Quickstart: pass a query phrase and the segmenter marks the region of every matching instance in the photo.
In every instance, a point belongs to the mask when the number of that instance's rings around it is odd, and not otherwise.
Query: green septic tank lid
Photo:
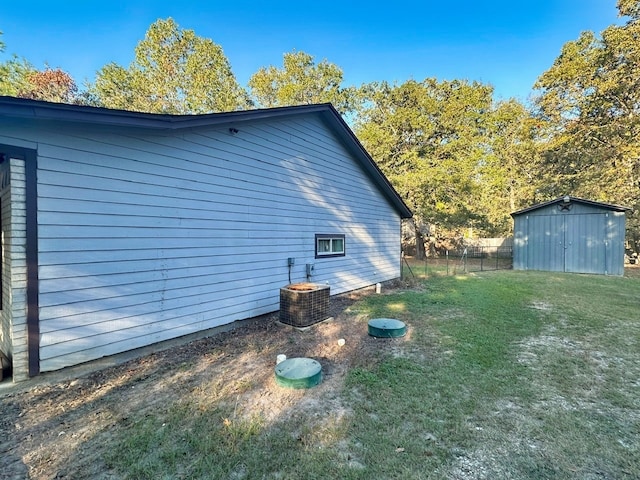
[[[276,381],[278,385],[286,387],[299,389],[310,388],[319,384],[322,379],[322,372],[320,363],[310,358],[292,358],[283,361],[275,366],[275,371]]]
[[[406,327],[405,323],[397,319],[381,318],[373,319],[368,322],[368,334],[375,337],[390,338],[403,337],[406,333]]]

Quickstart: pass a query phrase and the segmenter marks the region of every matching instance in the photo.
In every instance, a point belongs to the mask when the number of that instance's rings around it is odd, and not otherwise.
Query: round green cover
[[[368,322],[368,331],[369,335],[377,337],[390,338],[401,337],[406,334],[406,327],[405,323],[399,320],[386,318],[376,318],[378,319],[373,319]]]
[[[275,370],[276,382],[282,386],[299,389],[308,388],[318,385],[322,379],[322,371],[320,363],[310,358],[290,358],[276,365]]]

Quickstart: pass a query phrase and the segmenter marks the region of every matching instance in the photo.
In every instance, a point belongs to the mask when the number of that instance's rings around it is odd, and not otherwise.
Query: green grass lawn
[[[371,317],[390,317],[405,321],[409,334],[403,339],[379,340],[379,347],[360,358],[353,358],[339,391],[312,413],[299,412],[266,424],[258,415],[237,419],[228,403],[197,409],[186,397],[151,414],[132,414],[119,428],[105,459],[116,475],[130,478],[335,479],[636,479],[640,470],[640,278],[501,271],[461,276],[432,276],[409,289],[368,297],[352,307],[353,321],[363,328]],[[313,397],[314,388],[304,392]]]

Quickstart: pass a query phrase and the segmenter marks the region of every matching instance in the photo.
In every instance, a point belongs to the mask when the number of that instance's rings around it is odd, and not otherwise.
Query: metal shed
[[[631,210],[626,207],[583,199],[571,196],[565,196],[511,213],[514,223],[513,268],[517,270],[535,270],[614,275],[624,275],[624,250],[626,211]]]

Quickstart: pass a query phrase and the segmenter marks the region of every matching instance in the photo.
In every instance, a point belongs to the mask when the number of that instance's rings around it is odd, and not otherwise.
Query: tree
[[[549,70],[538,79],[536,86],[540,92],[536,102],[539,116],[553,126],[545,156],[545,169],[547,176],[545,195],[552,197],[569,193],[598,200],[618,203],[634,208],[634,213],[630,218],[629,225],[636,249],[640,248],[640,11],[640,1],[620,0],[618,6],[621,15],[630,16],[625,24],[609,26],[599,38],[591,32],[584,32],[579,38],[564,45],[560,55]]]
[[[11,96],[18,96],[19,92],[23,91],[28,85],[27,77],[36,70],[25,60],[13,54],[10,59],[4,62],[0,63],[0,95]],[[5,51],[6,45],[0,39],[0,54]],[[3,34],[0,31],[0,36]]]
[[[627,16],[636,19],[640,18],[640,2],[637,0],[618,0],[617,6],[621,16]]]
[[[385,82],[366,85],[362,90],[366,101],[357,120],[356,129],[358,136],[391,182],[413,211],[419,223],[437,226],[449,236],[461,236],[464,228],[471,227],[486,229],[486,215],[477,208],[479,194],[480,166],[487,153],[487,121],[492,103],[492,88],[478,83],[457,80],[440,82],[428,78],[421,82],[411,80],[399,85],[391,85]],[[418,234],[417,249],[421,253],[421,240]]]
[[[76,83],[68,73],[58,68],[53,69],[47,66],[42,70],[38,70],[25,60],[13,55],[10,60],[0,64],[0,95],[34,99],[64,103],[84,103],[84,93],[79,93]],[[0,54],[5,50],[5,44],[0,40]]]
[[[541,151],[544,144],[539,133],[544,132],[541,121],[535,118],[525,106],[513,99],[495,104],[487,118],[488,151],[480,166],[481,199],[479,203],[487,218],[487,234],[499,236],[507,235],[511,231],[512,223],[510,213],[536,202],[536,192],[540,186]]]
[[[193,30],[180,29],[173,19],[158,20],[149,27],[144,39],[135,47],[135,59],[127,69],[111,62],[99,71],[92,91],[103,106],[107,107],[149,112],[178,114],[218,112],[240,110],[250,106],[248,95],[238,84],[222,48],[211,40],[197,36]]]
[[[24,98],[28,98],[63,103],[76,103],[78,98],[78,89],[72,77],[66,72],[58,68],[54,69],[48,67],[41,71],[34,70],[26,75],[26,83],[19,92],[17,96]]]
[[[353,109],[353,98],[356,89],[340,87],[343,81],[343,72],[339,67],[325,60],[315,64],[314,57],[303,52],[294,52],[284,54],[282,70],[272,66],[259,69],[250,79],[248,83],[252,94],[260,105],[264,107],[273,107],[331,102],[340,113],[347,113]]]

